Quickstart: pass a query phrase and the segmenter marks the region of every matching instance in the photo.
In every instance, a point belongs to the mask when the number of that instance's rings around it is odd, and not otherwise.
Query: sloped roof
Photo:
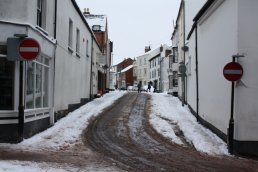
[[[129,65],[129,66],[125,68],[120,72],[122,73],[126,72],[132,68],[133,68],[133,65]]]
[[[105,15],[97,15],[87,14],[89,15],[85,15],[86,20],[91,27],[95,25],[97,25],[101,26],[101,31],[105,32],[104,31],[106,30],[107,20],[107,16]]]

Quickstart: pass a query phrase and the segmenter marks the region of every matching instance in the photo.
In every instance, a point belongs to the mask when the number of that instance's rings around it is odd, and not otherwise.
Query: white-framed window
[[[148,69],[144,68],[144,76],[148,75],[147,74],[147,70]]]
[[[37,25],[41,27],[42,27],[42,0],[37,0]]]
[[[144,65],[148,64],[147,63],[146,57],[144,57]]]
[[[68,42],[68,46],[69,50],[73,50],[72,49],[73,45],[72,47],[73,41],[73,22],[70,18],[69,20],[69,29]]]
[[[36,59],[38,60],[31,61],[27,61],[26,64],[26,74],[27,72],[26,79],[26,94],[25,101],[26,99],[25,107],[26,109],[45,108],[49,107],[49,96],[50,68],[50,64],[49,59],[43,56],[41,56]]]
[[[86,56],[89,57],[89,40],[86,40]]]
[[[77,27],[76,32],[76,56],[79,57],[80,57],[80,31]]]

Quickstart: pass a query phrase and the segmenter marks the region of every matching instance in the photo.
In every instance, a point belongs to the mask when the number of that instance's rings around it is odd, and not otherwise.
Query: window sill
[[[77,51],[76,53],[76,57],[80,58],[81,57],[79,53]]]
[[[72,53],[75,51],[70,47],[68,45],[68,50],[71,54]]]

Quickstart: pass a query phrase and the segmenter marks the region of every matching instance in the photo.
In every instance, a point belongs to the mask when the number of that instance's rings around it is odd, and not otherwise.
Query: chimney
[[[89,8],[84,8],[84,10],[83,14],[86,15],[90,15],[90,13]]]
[[[163,46],[161,44],[160,48],[160,52],[164,51],[163,50]]]
[[[145,53],[146,53],[151,50],[150,46],[145,46]]]

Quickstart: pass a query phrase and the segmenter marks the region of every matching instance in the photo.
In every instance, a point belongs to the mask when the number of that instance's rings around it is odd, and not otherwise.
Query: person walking
[[[142,92],[141,91],[141,83],[138,83],[137,88],[138,86],[138,93]]]
[[[151,92],[151,85],[149,81],[148,84],[147,92]]]

